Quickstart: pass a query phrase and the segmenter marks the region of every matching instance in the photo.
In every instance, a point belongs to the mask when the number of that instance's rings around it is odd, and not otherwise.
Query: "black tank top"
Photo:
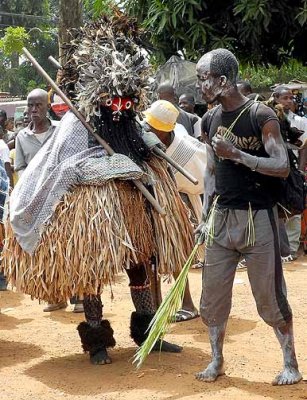
[[[280,189],[280,178],[273,177],[261,174],[252,170],[244,165],[236,163],[230,160],[222,160],[215,156],[216,195],[219,195],[218,203],[220,207],[235,209],[248,209],[250,203],[253,210],[272,208],[276,203],[279,197]],[[257,120],[255,125],[251,123],[250,109],[244,111],[232,129],[233,137],[237,148],[246,153],[260,157],[268,157],[263,145],[261,138],[261,130],[266,122],[273,119],[278,121],[275,113],[268,107],[262,104],[259,104],[256,115]],[[216,110],[211,110],[213,117],[209,116],[208,112],[204,117],[202,124],[203,131],[207,133],[210,143],[219,126],[228,127],[232,124],[243,109],[253,101],[249,101],[236,110],[231,112],[223,112],[221,106]],[[259,126],[259,132],[255,132],[254,126]],[[209,123],[210,126],[205,126]]]

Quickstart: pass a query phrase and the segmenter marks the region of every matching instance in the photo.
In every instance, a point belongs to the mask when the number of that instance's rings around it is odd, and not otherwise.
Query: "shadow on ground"
[[[27,362],[33,359],[41,357],[44,353],[41,347],[31,344],[22,342],[18,342],[10,341],[0,340],[0,357],[1,361],[0,365],[0,369],[3,368],[10,367],[14,365]]]
[[[24,294],[12,291],[13,290],[8,290],[4,291],[0,291],[0,307],[1,309],[6,308],[12,308],[20,306],[22,301],[25,297]]]
[[[243,378],[222,376],[217,382],[209,384],[197,381],[194,377],[196,364],[210,361],[208,356],[197,348],[185,348],[182,354],[161,354],[155,353],[149,356],[143,367],[139,371],[130,363],[136,348],[117,349],[110,352],[114,364],[103,366],[94,366],[89,363],[88,355],[79,354],[56,358],[41,362],[25,371],[26,375],[39,381],[51,388],[59,390],[66,394],[82,396],[95,396],[100,394],[116,396],[116,394],[127,393],[136,389],[141,390],[151,390],[158,399],[161,392],[161,397],[174,400],[193,395],[200,395],[204,392],[208,393],[212,392],[212,396],[217,396],[222,389],[235,388],[241,391],[241,398],[244,398],[244,393],[259,394],[275,399],[285,399],[289,398],[306,399],[306,384],[303,382],[298,385],[283,388],[273,387],[269,383],[254,382]]]
[[[19,326],[17,325],[28,323],[32,321],[32,319],[28,318],[23,319],[19,319],[5,314],[6,313],[0,313],[0,331],[3,330],[8,330],[15,329]]]

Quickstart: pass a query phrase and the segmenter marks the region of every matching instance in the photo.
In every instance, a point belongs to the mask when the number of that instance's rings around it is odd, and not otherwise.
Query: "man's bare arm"
[[[287,177],[289,173],[289,162],[286,148],[280,133],[279,124],[276,120],[271,120],[265,124],[262,130],[262,140],[266,151],[269,157],[259,157],[250,155],[238,149],[228,141],[223,139],[219,134],[215,136],[212,141],[214,150],[217,156],[221,158],[229,159],[237,163],[241,163],[249,168],[265,175],[280,177]]]

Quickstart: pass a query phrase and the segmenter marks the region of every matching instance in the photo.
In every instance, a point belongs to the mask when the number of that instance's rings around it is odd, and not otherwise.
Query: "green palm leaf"
[[[174,316],[181,306],[183,298],[188,275],[188,273],[193,262],[199,246],[199,244],[196,244],[175,282],[175,283],[166,296],[158,309],[149,326],[149,333],[147,338],[142,345],[137,351],[133,359],[133,363],[136,363],[136,367],[140,368],[156,343],[158,339],[163,339],[171,323],[174,322]]]

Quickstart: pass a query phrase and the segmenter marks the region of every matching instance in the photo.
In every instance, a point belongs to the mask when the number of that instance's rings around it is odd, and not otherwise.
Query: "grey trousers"
[[[202,292],[200,308],[201,317],[208,326],[214,326],[219,325],[227,321],[231,308],[233,282],[238,261],[243,255],[246,260],[248,276],[259,314],[266,323],[274,327],[282,327],[292,319],[292,313],[286,297],[286,289],[283,274],[279,246],[277,209],[272,209],[253,211],[253,217],[256,241],[253,246],[246,246],[246,237],[248,214],[247,210],[218,209],[216,214],[215,221],[215,231],[213,244],[206,248],[205,264],[203,269]]]

